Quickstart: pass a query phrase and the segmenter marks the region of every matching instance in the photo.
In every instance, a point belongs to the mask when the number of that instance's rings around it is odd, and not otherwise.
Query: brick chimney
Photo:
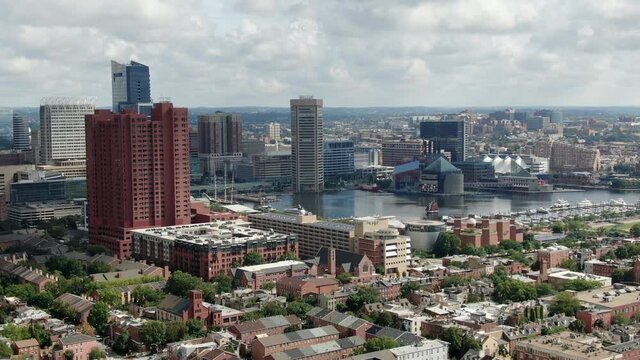
[[[548,280],[548,269],[549,265],[547,260],[546,259],[542,259],[541,261],[540,259],[540,273],[538,278],[538,282],[543,282]]]

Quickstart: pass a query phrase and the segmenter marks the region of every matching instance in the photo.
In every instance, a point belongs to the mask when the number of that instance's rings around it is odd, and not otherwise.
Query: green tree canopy
[[[88,356],[89,358],[89,360],[98,360],[106,358],[106,354],[103,350],[98,347],[94,347],[90,352]]]
[[[378,290],[374,288],[370,287],[359,287],[357,292],[349,296],[346,304],[348,308],[352,311],[356,312],[360,310],[364,304],[376,303],[380,301],[380,295]]]
[[[635,237],[640,237],[640,223],[635,223],[637,224],[632,225],[629,231],[630,231],[630,234]]]
[[[342,284],[347,284],[351,282],[352,277],[349,273],[345,272],[341,273],[335,278]]]
[[[279,260],[277,261],[294,260],[300,260],[300,258],[292,251],[287,251],[277,259]]]
[[[246,266],[256,265],[263,264],[264,260],[261,255],[257,252],[251,252],[246,254],[243,260],[243,265]]]
[[[138,305],[145,307],[154,306],[158,304],[162,300],[163,294],[155,290],[151,287],[147,285],[140,285],[133,290],[132,294],[133,302]]]
[[[202,281],[200,278],[196,277],[184,272],[180,271],[176,271],[171,274],[165,286],[164,290],[168,293],[172,294],[176,296],[185,297],[187,296],[190,290],[197,289],[199,288]]]
[[[367,352],[371,352],[394,348],[399,346],[398,342],[393,339],[389,337],[383,337],[378,338],[374,338],[367,340],[364,346],[366,351]]]
[[[600,287],[603,285],[599,282],[594,280],[580,279],[575,279],[564,283],[558,288],[562,291],[566,290],[583,291],[595,289]]]
[[[89,324],[95,329],[98,334],[104,335],[106,330],[109,317],[109,306],[105,302],[99,301],[93,307],[89,314],[87,319]]]
[[[133,343],[128,333],[124,332],[117,336],[112,347],[113,351],[120,355],[125,355],[133,350]]]
[[[56,271],[63,275],[65,278],[78,277],[82,277],[86,276],[86,272],[82,263],[78,260],[68,258],[61,256],[52,256],[45,262],[45,266],[52,272]]]
[[[419,291],[420,287],[417,283],[413,282],[408,282],[401,287],[401,295],[403,298],[407,298],[414,292]]]
[[[166,341],[166,324],[161,321],[156,321],[154,320],[145,322],[140,330],[140,339],[146,346],[150,347],[153,345],[158,346],[162,346]]]
[[[219,272],[215,277],[213,280],[215,284],[216,292],[216,293],[220,294],[225,293],[229,293],[233,291],[233,289],[232,285],[233,279],[229,276],[227,275],[223,272]]]
[[[459,237],[454,234],[450,232],[442,232],[439,236],[434,245],[433,253],[437,257],[443,257],[456,254],[459,251],[461,242]]]
[[[299,316],[297,317],[301,318],[305,318],[307,313],[312,309],[312,306],[302,301],[297,300],[295,301],[289,302],[286,309],[287,313],[287,314]]]
[[[556,295],[552,301],[549,309],[551,315],[563,313],[568,316],[573,316],[581,309],[580,301],[568,293],[563,292]]]
[[[494,300],[499,303],[514,302],[519,302],[529,300],[537,299],[537,292],[536,287],[532,284],[508,278],[505,280],[498,283],[494,291],[493,296]]]

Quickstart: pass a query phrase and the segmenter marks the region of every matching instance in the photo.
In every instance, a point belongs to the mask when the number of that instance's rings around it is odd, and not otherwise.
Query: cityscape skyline
[[[111,88],[97,78],[105,78],[110,59],[121,62],[140,61],[154,69],[154,97],[169,96],[179,106],[282,106],[290,98],[309,92],[335,106],[440,106],[517,104],[529,106],[633,105],[637,85],[633,69],[639,54],[632,46],[634,36],[631,23],[640,11],[640,6],[631,2],[588,2],[584,4],[566,4],[556,1],[538,2],[534,4],[492,1],[488,4],[472,2],[407,2],[399,4],[372,2],[368,4],[328,2],[321,7],[302,2],[227,3],[169,2],[156,5],[137,1],[120,7],[96,2],[82,5],[59,3],[45,7],[35,6],[27,2],[6,3],[0,25],[8,28],[2,36],[5,50],[0,57],[0,106],[29,106],[37,103],[41,96],[98,96],[98,107],[108,106]],[[51,13],[76,13],[63,23],[51,17]],[[180,22],[172,21],[177,17],[188,20]],[[121,26],[137,22],[137,27]],[[88,56],[71,56],[83,52]]]

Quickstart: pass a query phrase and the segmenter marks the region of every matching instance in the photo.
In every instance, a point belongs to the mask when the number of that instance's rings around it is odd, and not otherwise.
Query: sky
[[[496,106],[500,105],[595,106],[638,105],[640,50],[640,1],[604,0],[521,0],[402,0],[307,0],[170,0],[162,1],[140,0],[81,1],[73,0],[0,0],[0,106],[38,106],[42,96],[96,96],[98,105],[111,106],[110,60],[125,62],[135,60],[150,66],[152,98],[168,97],[179,106],[288,106],[288,99],[310,94],[323,99],[326,106]]]

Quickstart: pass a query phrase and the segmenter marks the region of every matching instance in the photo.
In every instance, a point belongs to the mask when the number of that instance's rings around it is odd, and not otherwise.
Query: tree
[[[122,304],[122,296],[120,292],[117,288],[106,288],[98,290],[98,297],[100,301],[112,307],[117,306]]]
[[[376,317],[374,322],[378,325],[383,326],[391,326],[393,323],[393,319],[392,315],[388,312],[380,312]]]
[[[86,276],[85,269],[80,261],[60,256],[52,256],[45,262],[45,266],[51,271],[57,271],[61,273],[65,278],[78,277],[82,277]]]
[[[233,280],[232,278],[221,271],[215,276],[213,280],[216,286],[217,293],[219,294],[232,292],[233,290],[232,284]]]
[[[399,346],[398,342],[391,338],[383,336],[379,338],[374,338],[367,340],[364,346],[366,351],[367,352],[371,352],[394,348]]]
[[[565,290],[582,291],[591,290],[603,286],[600,282],[593,280],[579,279],[575,279],[564,283],[560,287],[561,292]]]
[[[288,303],[286,310],[288,315],[295,315],[299,317],[300,318],[305,318],[307,313],[312,309],[312,306],[302,301],[297,300]]]
[[[265,263],[261,255],[257,252],[251,252],[247,253],[244,257],[243,264],[245,266],[257,265]]]
[[[344,273],[340,273],[336,278],[342,284],[347,284],[351,282],[351,280],[352,276],[348,273],[346,272],[342,272]]]
[[[537,297],[543,297],[553,295],[557,292],[556,291],[554,287],[547,283],[541,283],[536,286]]]
[[[26,301],[36,295],[35,289],[31,285],[27,284],[11,284],[5,288],[5,295],[10,296],[18,297],[22,300]]]
[[[420,287],[417,283],[413,282],[411,282],[404,284],[401,288],[401,297],[406,298],[407,298],[414,292],[420,289]]]
[[[86,270],[88,274],[105,273],[113,271],[113,270],[110,265],[100,261],[90,263],[86,266]]]
[[[282,307],[276,303],[270,302],[271,303],[264,304],[261,309],[261,310],[264,314],[265,317],[280,315],[284,315],[286,314],[286,310]]]
[[[133,349],[133,344],[129,335],[128,332],[124,332],[117,336],[112,347],[113,351],[120,355],[126,355]]]
[[[192,337],[200,337],[204,335],[203,326],[204,328],[203,321],[200,319],[189,319],[186,323],[186,327],[188,335]]]
[[[625,270],[620,268],[619,268],[612,270],[612,282],[615,283],[620,283],[624,281],[625,275]]]
[[[66,360],[74,360],[74,352],[71,350],[66,350],[63,354],[63,356],[65,359]]]
[[[8,358],[12,356],[10,355],[13,355],[13,351],[4,341],[0,341],[0,357],[4,358]]]
[[[532,284],[508,278],[507,279],[498,283],[493,294],[494,300],[499,303],[505,303],[509,301],[514,302],[519,302],[529,300],[537,299],[537,292],[536,287]]]
[[[631,319],[628,318],[621,314],[617,314],[613,316],[612,321],[613,324],[624,325],[628,325],[631,323]]]
[[[20,326],[10,323],[5,326],[1,333],[5,337],[13,341],[18,341],[27,339],[31,338],[31,333],[29,328],[25,326]]]
[[[104,335],[109,317],[109,307],[104,301],[98,301],[93,307],[89,314],[87,319],[90,325],[95,329],[98,334]]]
[[[165,323],[165,339],[163,345],[166,343],[170,343],[180,341],[184,339],[188,333],[188,329],[186,323],[182,321],[171,321]]]
[[[639,237],[640,235],[640,223],[633,224],[629,231],[630,233],[633,237]]]
[[[376,303],[380,301],[380,297],[379,292],[377,289],[370,287],[359,287],[357,292],[349,296],[346,304],[348,308],[352,311],[356,312],[361,309],[364,304]]]
[[[519,243],[513,240],[504,240],[499,243],[499,247],[505,250],[511,250],[522,251],[523,246]]]
[[[277,259],[278,261],[293,260],[300,260],[300,258],[292,251],[287,251]]]
[[[89,360],[98,360],[106,358],[106,354],[103,350],[98,347],[93,347],[95,348],[92,348],[88,356],[89,356]]]
[[[165,344],[166,338],[166,326],[164,322],[154,320],[145,322],[140,330],[140,338],[142,342],[148,347],[154,345],[159,347]]]
[[[453,275],[446,277],[441,283],[441,287],[443,288],[455,286],[460,286],[468,284],[471,281],[467,278],[463,277],[459,275]]]
[[[55,239],[62,239],[67,235],[67,231],[65,227],[61,225],[55,225],[46,229],[46,233],[50,236]]]
[[[184,272],[180,271],[176,271],[171,274],[164,288],[165,292],[172,294],[176,296],[185,297],[188,295],[189,291],[194,289],[198,289],[202,280],[201,279]]]
[[[564,260],[560,262],[559,267],[570,270],[571,271],[579,271],[579,267],[575,260],[569,259],[564,259]]]
[[[274,282],[266,282],[261,285],[261,289],[268,291],[269,291],[273,290],[276,286],[276,283]]]
[[[564,223],[560,222],[556,222],[552,224],[551,229],[553,233],[564,233],[565,231],[565,227]]]
[[[144,307],[154,306],[158,304],[162,298],[162,293],[155,290],[151,287],[147,285],[140,285],[133,290],[132,294],[133,302],[138,305]]]
[[[52,344],[51,337],[46,329],[41,324],[32,323],[29,328],[30,336],[38,341],[40,348],[49,348]]]
[[[549,309],[551,315],[563,313],[568,316],[575,316],[576,312],[580,310],[581,306],[580,301],[568,293],[563,292],[556,295],[552,301]]]
[[[445,329],[441,335],[441,339],[449,343],[449,356],[455,358],[460,358],[470,349],[466,346],[473,346],[477,345],[464,338],[468,338],[467,337],[462,329],[456,326],[452,326]]]
[[[455,254],[460,247],[461,242],[459,237],[452,233],[448,232],[442,232],[439,236],[434,245],[433,253],[437,257],[443,257]]]
[[[569,324],[569,329],[572,331],[582,333],[585,331],[585,325],[584,321],[578,319]]]
[[[53,294],[48,291],[44,291],[35,294],[26,300],[29,304],[42,309],[46,309],[50,308],[53,302],[54,298]]]

